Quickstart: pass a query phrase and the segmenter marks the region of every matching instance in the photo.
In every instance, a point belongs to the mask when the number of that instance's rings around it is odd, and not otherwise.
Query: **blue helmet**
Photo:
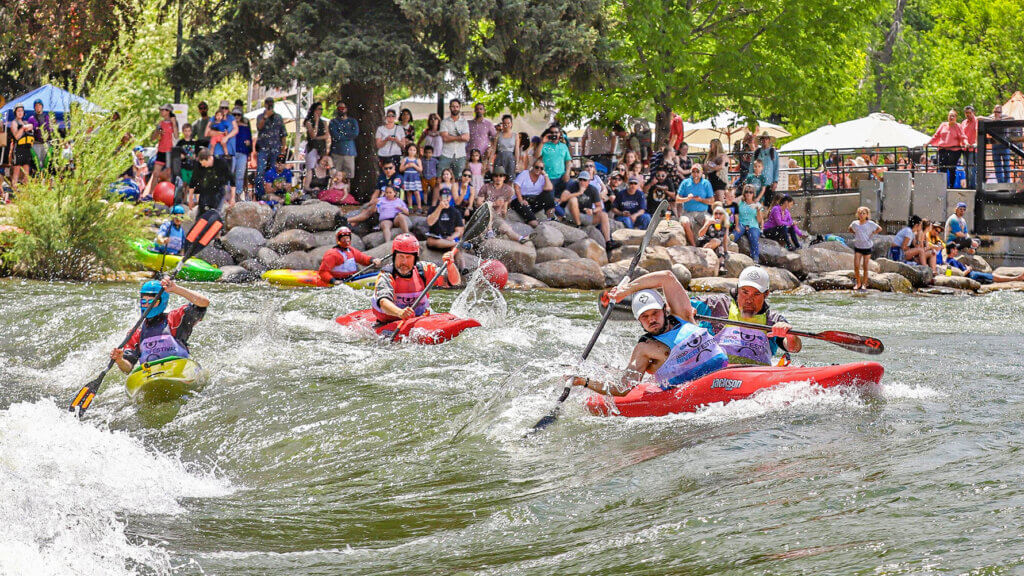
[[[147,304],[141,303],[141,297],[146,296],[154,296],[159,295],[159,301],[156,305],[152,307],[146,315],[147,318],[153,318],[163,313],[166,309],[169,297],[166,291],[164,291],[160,282],[155,280],[151,280],[144,283],[140,289],[140,313],[146,313]]]
[[[173,207],[170,212],[171,215],[184,215],[186,212],[184,205],[178,204]]]

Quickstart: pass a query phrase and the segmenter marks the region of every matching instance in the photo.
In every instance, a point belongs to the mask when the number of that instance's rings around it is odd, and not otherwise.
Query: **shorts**
[[[170,166],[170,152],[169,151],[165,152],[157,152],[155,156],[155,163],[162,164],[166,166]]]
[[[858,254],[870,256],[872,253],[872,249],[870,248],[860,248],[854,247],[854,251]]]
[[[188,185],[191,181],[193,173],[193,170],[189,169],[182,168],[180,174],[181,179],[184,184]]]

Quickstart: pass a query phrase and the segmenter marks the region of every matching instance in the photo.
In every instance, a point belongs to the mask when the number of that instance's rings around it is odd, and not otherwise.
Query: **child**
[[[224,113],[219,109],[215,114],[213,122],[209,123],[208,130],[210,133],[210,148],[214,156],[222,156],[227,155],[227,150],[224,144],[226,134],[231,130],[231,122],[225,119]]]
[[[755,198],[755,201],[760,203],[762,200],[765,192],[766,182],[766,178],[763,174],[764,166],[762,159],[756,159],[753,164],[752,173],[748,174],[744,180],[743,185],[753,185],[757,191]]]
[[[431,204],[436,204],[434,192],[437,186],[438,180],[438,159],[433,156],[434,152],[434,148],[430,144],[423,147],[423,170],[421,174],[422,179],[421,186],[423,193],[426,198],[431,199]]]
[[[480,150],[474,149],[470,153],[467,168],[471,173],[472,175],[470,183],[473,190],[480,190],[484,183],[484,178],[483,173],[484,167]]]
[[[192,175],[196,165],[195,161],[199,148],[199,142],[193,137],[192,126],[186,122],[182,127],[181,132],[181,137],[175,145],[181,152],[181,159],[180,178],[186,187],[191,183]]]
[[[423,164],[421,160],[418,156],[418,147],[414,144],[407,144],[405,151],[405,156],[402,160],[399,171],[402,176],[403,188],[408,194],[406,197],[410,205],[415,207],[416,211],[422,211],[424,207],[423,200],[421,175],[423,171]]]
[[[140,190],[146,187],[146,180],[149,173],[148,163],[144,155],[144,148],[141,146],[136,146],[133,151],[133,159],[132,176],[137,186]]]
[[[350,193],[350,185],[347,173],[343,170],[332,170],[331,175],[331,180],[327,189],[320,194],[319,199],[336,205],[357,205],[360,203]]]
[[[863,206],[857,209],[857,220],[851,222],[848,230],[854,234],[853,246],[855,253],[854,257],[855,291],[866,291],[868,286],[868,270],[872,252],[873,242],[872,237],[883,229],[878,224],[870,219],[870,209]]]
[[[404,234],[409,232],[409,222],[407,216],[409,209],[403,200],[399,198],[397,189],[393,186],[388,185],[385,189],[384,198],[380,198],[377,202],[376,207],[382,232],[386,243],[391,242],[391,230],[396,223],[399,226]]]

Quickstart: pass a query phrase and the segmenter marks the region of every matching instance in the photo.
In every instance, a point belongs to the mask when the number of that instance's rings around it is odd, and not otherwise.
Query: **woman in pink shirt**
[[[947,173],[947,188],[956,188],[956,167],[963,150],[967,142],[963,129],[957,121],[957,111],[952,109],[948,112],[947,121],[941,124],[937,129],[929,144],[938,148],[938,162],[939,170]]]

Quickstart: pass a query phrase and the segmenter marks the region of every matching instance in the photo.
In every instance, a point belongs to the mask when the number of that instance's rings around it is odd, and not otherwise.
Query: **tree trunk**
[[[883,96],[889,87],[885,75],[892,61],[895,44],[901,30],[906,0],[897,0],[891,24],[885,36],[884,43],[882,49],[873,53],[872,64],[874,75],[875,96],[869,107],[869,112],[877,112],[881,111]]]
[[[351,82],[342,86],[340,90],[341,98],[347,103],[349,114],[359,122],[360,133],[357,139],[356,173],[351,188],[353,195],[362,202],[368,201],[374,190],[379,171],[374,134],[377,128],[384,124],[384,87],[380,84],[369,84],[357,82]]]
[[[655,123],[656,133],[655,131],[654,151],[658,151],[664,148],[668,144],[670,136],[669,132],[672,118],[672,111],[667,102],[667,98],[662,94],[655,97],[655,108],[656,112]]]

